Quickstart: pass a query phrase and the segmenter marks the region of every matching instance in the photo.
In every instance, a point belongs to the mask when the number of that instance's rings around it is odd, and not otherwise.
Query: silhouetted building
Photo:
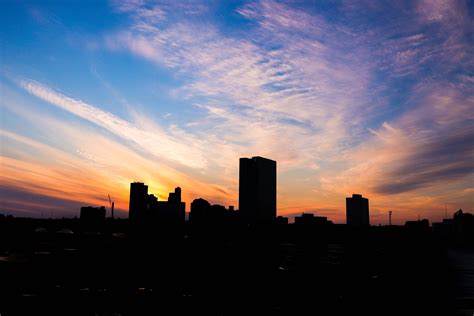
[[[474,241],[474,216],[469,213],[464,213],[462,209],[461,209],[454,213],[453,218],[454,226],[456,237],[459,241],[470,241],[472,244]]]
[[[181,201],[181,190],[178,186],[174,192],[169,193],[168,201],[158,201],[158,198],[153,195],[152,194],[148,196],[148,214],[147,218],[155,220],[159,224],[169,224],[174,225],[183,224],[185,221],[185,203]]]
[[[461,209],[454,213],[452,219],[443,219],[443,222],[433,223],[432,226],[433,230],[440,236],[445,239],[461,244],[461,245],[467,243],[474,244],[474,215],[465,212]]]
[[[370,226],[369,213],[369,202],[367,198],[363,198],[361,194],[353,194],[352,197],[346,197],[346,221],[347,225],[356,226]]]
[[[169,193],[168,202],[173,203],[181,203],[181,189],[180,187],[176,187],[174,192]]]
[[[148,186],[143,183],[135,182],[130,184],[130,189],[129,212],[129,219],[132,221],[142,220],[145,216],[148,206]]]
[[[249,223],[269,223],[274,221],[276,217],[276,183],[277,179],[276,172],[276,161],[260,157],[254,157],[250,158],[240,158],[239,183],[239,210],[244,218]]]
[[[147,214],[150,214],[152,211],[157,209],[158,207],[158,198],[153,194],[149,194],[147,198]]]
[[[174,192],[169,193],[169,197],[168,201],[158,201],[158,197],[152,194],[148,194],[148,186],[142,183],[131,183],[130,196],[129,218],[133,222],[139,222],[152,225],[156,223],[163,224],[180,224],[185,222],[185,203],[181,201],[181,188],[177,187]]]
[[[454,232],[454,228],[455,228],[453,219],[443,219],[442,222],[434,222],[432,223],[432,227],[437,233],[441,234],[441,236],[445,237],[449,237]]]
[[[210,203],[207,200],[200,198],[194,200],[191,204],[189,217],[189,221],[195,223],[200,223],[205,222],[209,212],[210,207]]]
[[[328,222],[327,217],[315,216],[314,214],[310,213],[304,213],[300,216],[295,217],[295,224],[302,225],[324,225],[328,224]]]
[[[405,226],[407,229],[414,230],[429,230],[430,228],[429,220],[427,219],[421,219],[423,220],[411,221],[406,221]]]
[[[106,210],[104,206],[98,207],[87,206],[85,207],[81,207],[80,213],[80,217],[81,225],[86,229],[99,229],[102,224],[104,223],[106,214]]]
[[[189,220],[195,224],[222,224],[226,222],[230,221],[235,213],[232,206],[227,209],[224,206],[216,204],[212,205],[207,201],[201,198],[194,200],[191,204],[191,208]]]
[[[222,223],[226,221],[227,219],[228,210],[225,207],[225,206],[217,204],[213,204],[210,208],[210,214],[209,212],[210,217],[210,221],[216,223]]]
[[[288,224],[288,219],[287,217],[279,216],[276,219],[276,223],[279,224],[284,225]]]

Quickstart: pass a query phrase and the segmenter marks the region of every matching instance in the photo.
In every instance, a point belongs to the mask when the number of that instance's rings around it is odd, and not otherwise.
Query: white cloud
[[[364,106],[367,102],[365,90],[368,79],[368,70],[362,61],[354,59],[353,65],[347,62],[348,55],[340,53],[334,45],[340,45],[334,29],[320,17],[315,17],[283,5],[277,10],[268,1],[259,6],[249,6],[239,11],[247,17],[256,19],[262,26],[253,40],[243,37],[230,37],[222,35],[216,27],[206,22],[201,24],[178,20],[165,25],[148,23],[146,28],[135,28],[140,13],[131,12],[134,21],[130,29],[107,37],[108,44],[115,49],[122,47],[158,65],[170,68],[183,78],[186,83],[173,94],[191,100],[196,97],[206,97],[201,106],[209,112],[206,118],[197,118],[192,127],[196,133],[204,132],[207,138],[213,138],[234,147],[234,155],[258,153],[268,155],[278,160],[283,169],[318,165],[315,160],[328,159],[337,155],[350,127],[354,139],[364,130],[359,123],[364,120]],[[324,46],[313,34],[316,29],[326,37]],[[281,48],[269,50],[264,43]],[[278,32],[268,34],[268,28],[274,30],[278,28]],[[298,15],[299,22],[289,23]],[[245,150],[238,145],[245,145]]]
[[[20,81],[20,85],[31,94],[67,111],[72,113],[101,127],[118,136],[127,141],[131,141],[144,151],[166,160],[169,159],[193,168],[206,168],[206,160],[202,153],[189,146],[187,141],[183,141],[182,137],[177,137],[158,128],[155,129],[151,132],[140,128],[110,113],[82,101],[66,96],[39,83],[31,81]],[[184,135],[186,138],[191,136]]]

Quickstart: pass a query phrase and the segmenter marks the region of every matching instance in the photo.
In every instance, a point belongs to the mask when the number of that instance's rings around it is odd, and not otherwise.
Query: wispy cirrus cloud
[[[104,111],[99,108],[79,100],[66,96],[39,83],[31,81],[21,81],[20,85],[31,94],[80,117],[98,125],[127,141],[130,141],[139,146],[141,150],[151,153],[155,156],[176,161],[184,165],[197,168],[203,168],[206,162],[201,153],[193,149],[189,144],[179,140],[179,136],[175,135],[176,139],[161,130],[157,129],[150,131],[141,129],[126,121],[110,113]],[[166,152],[166,156],[162,154]]]
[[[130,29],[107,37],[107,44],[114,49],[122,47],[160,66],[168,67],[186,76],[185,84],[175,92],[185,99],[205,98],[199,105],[208,111],[208,117],[200,120],[201,126],[209,127],[206,133],[233,143],[244,143],[247,147],[247,153],[257,149],[264,154],[276,156],[284,169],[287,164],[315,166],[318,160],[338,146],[346,134],[349,126],[361,132],[356,123],[364,116],[353,115],[370,97],[366,97],[364,88],[368,80],[368,71],[363,62],[355,60],[353,65],[347,65],[350,56],[337,51],[338,39],[326,38],[332,42],[324,44],[314,36],[295,36],[294,31],[310,34],[306,27],[311,24],[319,28],[321,34],[335,34],[335,30],[321,18],[306,15],[306,23],[295,25],[284,22],[301,13],[285,6],[275,9],[267,1],[258,6],[248,6],[238,11],[245,18],[259,17],[262,27],[254,31],[256,35],[254,39],[223,36],[216,27],[208,23],[196,25],[188,21],[175,21],[170,24],[150,24],[145,28],[134,28],[138,14],[133,15],[134,21]],[[265,28],[280,28],[277,34],[265,34]],[[265,40],[269,45],[262,45]]]
[[[459,188],[469,186],[474,176],[474,131],[472,127],[474,99],[459,88],[445,88],[423,87],[429,93],[419,100],[413,100],[412,109],[395,119],[390,123],[385,122],[378,128],[370,131],[374,136],[348,153],[353,162],[351,167],[343,171],[335,178],[327,177],[322,186],[328,186],[329,190],[347,191],[352,187],[376,197],[378,201],[385,201],[394,207],[398,204],[403,205],[407,208],[414,207],[426,208],[427,204],[420,206],[420,201],[433,203],[429,207],[435,209],[449,202],[456,201],[469,204],[470,196],[458,192]],[[395,202],[404,199],[403,203]],[[447,187],[453,187],[452,191]]]
[[[414,191],[419,188],[433,187],[443,185],[447,182],[457,182],[474,178],[474,130],[471,125],[474,118],[474,100],[472,96],[464,95],[455,89],[449,88],[445,91],[440,91],[430,95],[423,100],[422,104],[415,109],[407,113],[396,121],[401,137],[391,131],[385,131],[391,133],[396,147],[403,148],[404,155],[390,163],[380,175],[379,182],[374,185],[376,193],[387,194],[394,194],[402,192]],[[392,152],[397,150],[393,147]]]

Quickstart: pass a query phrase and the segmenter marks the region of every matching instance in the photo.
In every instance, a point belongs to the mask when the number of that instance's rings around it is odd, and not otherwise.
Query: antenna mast
[[[111,209],[111,218],[114,219],[114,202],[111,201],[110,193],[109,195],[108,193],[108,197]]]

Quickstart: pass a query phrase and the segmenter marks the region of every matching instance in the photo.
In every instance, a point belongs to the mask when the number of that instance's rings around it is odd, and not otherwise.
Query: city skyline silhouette
[[[0,2],[0,315],[218,315],[474,315],[474,62],[474,1],[465,0],[382,0],[378,1],[324,0],[100,0],[88,1],[4,0]]]
[[[180,315],[234,315],[260,313],[275,315],[306,315],[311,312],[326,315],[345,315],[350,312],[371,315],[397,315],[402,312],[448,315],[463,315],[474,307],[470,260],[474,246],[474,215],[459,210],[441,222],[431,223],[426,219],[408,221],[403,225],[370,226],[369,200],[358,193],[346,198],[346,224],[335,224],[326,217],[306,213],[296,216],[293,225],[284,217],[276,215],[276,162],[264,157],[240,158],[239,207],[212,204],[201,198],[193,199],[188,221],[179,186],[170,192],[166,201],[158,199],[144,183],[130,182],[129,217],[125,219],[114,217],[114,203],[111,198],[109,213],[105,207],[82,206],[79,218],[45,219],[17,218],[0,214],[0,275],[3,281],[0,287],[0,312],[15,315],[27,314],[29,309],[55,315],[65,313],[58,300],[81,305],[70,314],[123,315],[144,315],[153,312],[169,312]],[[400,287],[408,283],[410,287],[400,292]]]
[[[250,158],[240,158],[239,190],[238,207],[239,214],[249,223],[265,222],[274,223],[279,217],[287,222],[297,221],[299,215],[322,215],[318,212],[304,210],[288,214],[290,219],[276,213],[277,197],[277,180],[276,161],[258,156]],[[169,193],[167,201],[161,200],[148,190],[148,185],[141,182],[131,182],[130,190],[129,206],[127,212],[118,217],[139,221],[144,219],[134,219],[140,217],[149,218],[151,213],[158,214],[157,209],[161,209],[162,214],[168,213],[168,216],[177,216],[176,221],[181,222],[191,217],[192,207],[193,202],[207,203],[209,207],[218,207],[226,209],[224,205],[210,203],[201,197],[196,197],[190,204],[189,211],[186,210],[186,202],[181,202],[181,190],[179,186]],[[345,223],[354,226],[370,226],[370,216],[368,199],[360,194],[353,193],[351,197],[346,197],[345,216]],[[105,220],[106,216],[114,219],[115,205],[108,193],[108,201],[111,207],[107,209],[105,205],[88,206],[80,205],[80,217],[88,217]],[[274,187],[263,195],[268,201],[259,206],[259,190],[268,190],[265,187]],[[391,225],[393,211],[387,211],[387,220],[383,225]],[[267,219],[256,219],[259,212],[267,212]],[[51,219],[60,217],[54,217],[52,211],[49,215],[42,212],[41,217]],[[3,216],[12,215],[8,212],[0,212]],[[69,217],[77,218],[77,213],[72,213]],[[234,211],[234,205],[229,205],[229,210]],[[447,218],[447,208],[445,208],[445,215],[443,220]],[[418,221],[420,221],[420,213],[417,213]],[[262,167],[269,163],[275,165]],[[411,221],[403,221],[398,224],[407,223]],[[177,202],[179,206],[171,206]],[[245,198],[240,196],[242,191]],[[260,189],[258,183],[262,181]],[[256,215],[245,214],[250,212]],[[75,201],[78,206],[80,201]],[[244,206],[242,211],[240,204]],[[254,216],[254,220],[248,219]],[[430,221],[424,218],[423,220]]]

